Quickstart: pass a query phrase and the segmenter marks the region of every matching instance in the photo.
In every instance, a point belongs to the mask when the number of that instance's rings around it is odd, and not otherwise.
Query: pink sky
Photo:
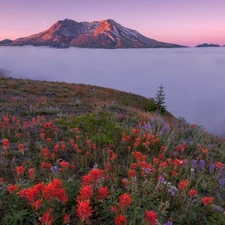
[[[0,0],[0,40],[7,38],[14,39],[26,36],[43,31],[57,21],[65,18],[72,19],[79,22],[84,21],[88,21],[108,19],[112,19],[126,27],[136,30],[148,37],[161,41],[190,46],[194,46],[205,42],[225,45],[225,0],[134,0]]]

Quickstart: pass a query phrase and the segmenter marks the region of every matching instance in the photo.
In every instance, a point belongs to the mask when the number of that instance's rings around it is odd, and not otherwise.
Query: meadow
[[[224,169],[225,161],[225,139],[212,135],[196,124],[189,124],[183,119],[178,119],[167,112],[163,115],[149,109],[148,105],[152,100],[139,95],[96,86],[66,83],[17,79],[1,76],[0,81],[0,225],[26,224],[59,225],[65,224],[92,225],[199,225],[225,224],[225,173]]]

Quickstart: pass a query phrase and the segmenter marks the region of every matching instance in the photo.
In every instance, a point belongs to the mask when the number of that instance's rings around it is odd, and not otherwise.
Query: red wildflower
[[[177,172],[173,170],[171,173],[172,176],[177,176],[179,174]]]
[[[147,167],[147,162],[143,161],[140,163],[140,168],[142,168],[142,169]]]
[[[34,168],[30,168],[28,171],[29,175],[29,178],[32,179],[35,177],[35,169]]]
[[[17,133],[17,137],[21,138],[20,137],[23,135],[21,133]]]
[[[69,141],[71,146],[73,146],[75,141],[73,140],[75,139],[70,139],[70,141]]]
[[[100,187],[98,190],[98,195],[97,199],[100,200],[104,200],[108,195],[109,197],[109,191],[107,187]]]
[[[41,224],[44,225],[52,225],[53,221],[52,209],[51,209],[46,212],[44,214],[41,218],[40,221],[41,219]]]
[[[34,206],[34,211],[37,211],[40,207],[41,209],[42,203],[42,199],[39,199],[33,203],[32,204],[33,208]]]
[[[67,162],[64,160],[59,163],[61,167],[65,169],[69,167],[69,162]]]
[[[59,148],[59,146],[60,145],[56,144],[53,149],[54,149],[55,152],[58,152]]]
[[[126,193],[125,193],[121,195],[120,195],[119,199],[119,203],[118,204],[122,210],[125,210],[127,206],[128,207],[129,207],[131,203],[132,200],[130,195]]]
[[[93,194],[93,189],[89,186],[83,186],[80,191],[80,196],[78,197],[80,201],[81,200],[86,200],[90,199],[93,195],[94,193]]]
[[[127,224],[127,220],[126,216],[125,216],[121,214],[117,216],[117,218],[116,216],[114,220],[115,224],[116,225],[126,225]]]
[[[33,187],[26,189],[19,190],[21,191],[19,193],[20,197],[26,198],[30,203],[34,203],[36,201],[39,196],[41,192],[41,191],[40,187],[42,186],[43,188],[43,184],[39,184],[41,183],[38,184]]]
[[[1,176],[0,178],[0,183],[4,182],[3,181],[3,178]]]
[[[47,138],[46,141],[46,142],[51,143],[52,141],[52,139],[51,138]]]
[[[77,127],[73,129],[75,130],[74,131],[77,133],[79,132],[79,128]]]
[[[146,211],[145,215],[145,219],[148,223],[148,225],[156,225],[157,223],[157,214],[152,210],[148,210],[150,211]]]
[[[189,195],[191,198],[198,194],[196,189],[192,189],[189,191]]]
[[[88,201],[82,201],[78,203],[78,206],[76,212],[78,216],[81,220],[88,220],[88,219],[91,215],[93,211],[90,205],[90,202]]]
[[[137,167],[137,163],[133,163],[130,165],[130,169],[131,168],[133,169]]]
[[[110,158],[110,161],[113,161],[118,157],[117,154],[113,153]]]
[[[224,167],[223,163],[219,162],[218,161],[215,165],[218,169],[222,169]]]
[[[136,174],[135,170],[130,170],[129,173],[129,177],[131,178],[136,176]]]
[[[186,189],[190,182],[189,180],[182,180],[184,181],[180,181],[178,184],[178,188],[179,188],[183,190],[187,190]]]
[[[57,199],[64,204],[68,199],[66,192],[67,191],[63,188],[62,187],[62,181],[59,179],[54,179],[51,183],[47,184],[43,189],[43,194],[46,199],[51,202],[55,200],[53,199]]]
[[[90,146],[91,148],[91,140],[87,140],[86,142],[89,148]]]
[[[91,185],[92,181],[92,177],[88,174],[86,176],[85,174],[82,178],[82,184],[83,186],[90,185]]]
[[[214,198],[212,197],[205,197],[201,199],[202,203],[205,205],[209,205],[213,202]]]
[[[175,167],[179,167],[182,163],[183,162],[178,159],[175,159],[174,162],[173,162]]]
[[[23,175],[26,169],[22,166],[19,166],[15,168],[15,170],[17,174],[17,176]]]
[[[44,139],[45,138],[45,134],[43,133],[41,133],[40,136],[41,139]]]
[[[113,205],[115,206],[111,206],[111,211],[115,213],[117,213],[119,210],[118,205]]]
[[[71,219],[70,220],[71,215],[70,214],[66,214],[63,219],[63,223],[66,224],[70,223]]]
[[[45,169],[49,169],[49,171],[52,166],[52,164],[50,163],[42,162],[41,165],[42,168]]]
[[[16,185],[11,185],[7,187],[7,191],[8,189],[9,193],[13,193],[16,192],[17,188],[18,190],[18,186]]]
[[[2,142],[4,150],[8,148],[9,146],[9,140],[8,139],[4,139]]]
[[[161,161],[164,157],[164,154],[160,153],[158,156],[158,157]]]
[[[92,181],[97,181],[104,176],[104,171],[101,169],[93,169],[90,171],[90,175],[92,179]]]
[[[72,171],[73,170],[77,167],[73,164],[71,166]]]
[[[74,144],[73,147],[75,150],[79,148],[78,144]]]
[[[24,148],[25,148],[23,144],[19,144],[18,146],[19,150],[23,155],[24,153]]]
[[[166,168],[168,166],[167,162],[162,162],[158,164],[160,165],[159,166],[163,168]]]
[[[158,158],[154,158],[153,161],[155,164],[159,164],[160,160]]]
[[[49,150],[47,148],[43,148],[42,151],[42,157],[44,158],[48,158],[50,153],[49,154]]]
[[[142,154],[141,152],[136,152],[135,155],[135,157],[137,161],[141,160]]]

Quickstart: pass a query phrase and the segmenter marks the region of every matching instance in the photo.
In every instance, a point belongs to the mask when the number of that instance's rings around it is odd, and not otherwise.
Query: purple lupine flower
[[[221,178],[220,181],[220,187],[221,187],[225,186],[225,178]]]
[[[201,160],[203,159],[199,160],[199,167],[200,169],[204,169],[205,164],[205,160]]]
[[[158,180],[160,183],[164,183],[164,179],[161,175],[160,177],[159,175]]]
[[[174,197],[175,193],[172,189],[168,189],[168,192],[171,193],[172,197],[173,195]]]
[[[210,173],[214,173],[215,168],[215,164],[211,163],[210,166],[209,171],[210,169]]]
[[[98,163],[95,163],[93,167],[93,169],[97,169],[98,167]]]
[[[172,223],[173,222],[169,221],[168,222],[163,225],[172,225]]]
[[[58,171],[58,167],[57,166],[53,166],[52,165],[51,170],[53,173],[57,173]]]
[[[208,144],[208,148],[211,149],[212,148],[212,144]]]
[[[192,167],[196,169],[198,168],[197,164],[197,160],[193,159],[192,162]]]
[[[148,174],[153,170],[150,168],[145,168],[145,173]]]

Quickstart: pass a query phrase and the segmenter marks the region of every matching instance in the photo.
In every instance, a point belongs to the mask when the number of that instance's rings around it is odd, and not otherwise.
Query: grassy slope
[[[213,196],[216,206],[224,207],[224,187],[220,187],[220,180],[224,175],[217,167],[211,174],[210,165],[225,161],[225,151],[224,140],[209,134],[196,125],[190,125],[183,121],[178,120],[168,113],[165,118],[153,113],[144,112],[144,108],[149,100],[139,95],[88,85],[16,79],[2,77],[0,81],[1,141],[5,138],[10,141],[10,148],[4,148],[3,141],[0,146],[0,175],[3,179],[3,183],[0,183],[0,191],[3,201],[0,205],[0,217],[4,217],[3,224],[9,224],[15,216],[12,212],[16,204],[16,210],[28,210],[27,216],[33,222],[37,216],[42,215],[48,204],[44,206],[42,211],[31,214],[31,208],[26,206],[26,202],[21,203],[18,198],[12,200],[12,196],[6,190],[10,184],[17,184],[20,190],[26,187],[31,187],[39,182],[48,183],[54,176],[51,171],[43,171],[42,162],[50,163],[55,166],[59,159],[76,165],[76,169],[55,176],[62,179],[69,196],[69,202],[63,210],[72,211],[72,224],[80,224],[74,213],[77,204],[74,200],[78,193],[82,176],[90,172],[95,162],[111,176],[111,181],[106,180],[104,185],[110,188],[116,188],[115,193],[111,191],[111,197],[100,207],[95,201],[91,205],[97,209],[92,217],[92,224],[111,224],[115,216],[109,209],[111,204],[116,204],[116,200],[123,191],[131,194],[133,200],[132,205],[126,213],[130,224],[144,224],[144,216],[145,210],[154,209],[158,214],[159,221],[165,223],[170,217],[174,218],[174,224],[184,224],[184,220],[188,220],[190,224],[206,224],[206,221],[219,221],[216,215],[209,211],[204,216],[202,212],[201,199],[205,196]],[[122,187],[120,180],[124,178],[130,180],[129,171],[132,163],[140,163],[134,156],[135,152],[140,152],[147,157],[147,161],[154,169],[148,178],[152,182],[145,185],[148,174],[143,176],[141,168],[135,168],[136,180],[131,180],[133,187]],[[168,190],[164,187],[159,187],[158,176],[162,176],[177,187],[180,181],[188,179],[190,184],[186,193],[178,192],[174,198],[168,195]],[[55,153],[55,158],[43,158],[43,148],[48,148],[51,153],[57,143],[61,145],[65,143],[66,151]],[[15,168],[21,165],[25,166],[27,170],[35,167],[36,175],[35,179],[30,179],[27,172],[20,177],[15,174]],[[189,201],[187,191],[191,188],[197,189],[199,193],[193,206]],[[202,169],[196,168],[196,174],[192,176],[191,171],[193,158],[197,163],[198,168],[201,159],[205,164]],[[71,138],[79,145],[82,155],[75,152],[70,142]],[[169,158],[173,162],[185,160],[186,165],[177,167],[168,163]],[[75,140],[74,127],[79,127],[80,139]],[[23,155],[18,149],[18,144],[23,144],[25,148]],[[190,216],[185,210],[187,203],[190,205]],[[160,209],[165,202],[169,202],[170,206]],[[139,213],[141,217],[133,217],[133,213]],[[117,155],[115,161],[111,159],[113,154]],[[66,180],[71,180],[71,186],[67,185]],[[92,147],[88,146],[88,141],[92,142]],[[171,176],[174,170],[178,175]],[[14,206],[10,203],[9,198],[14,202]],[[100,151],[97,155],[93,149]],[[51,138],[51,142],[47,142],[47,138]],[[18,138],[18,132],[23,136]],[[46,124],[51,124],[49,129]],[[44,134],[44,139],[39,135]],[[71,189],[76,189],[75,194]],[[147,198],[151,203],[146,203]],[[58,209],[54,208],[54,214]],[[109,172],[106,166],[110,167]],[[223,221],[216,224],[223,224]],[[113,152],[109,153],[110,148]],[[149,141],[150,145],[146,146]],[[16,122],[19,118],[20,122]]]

